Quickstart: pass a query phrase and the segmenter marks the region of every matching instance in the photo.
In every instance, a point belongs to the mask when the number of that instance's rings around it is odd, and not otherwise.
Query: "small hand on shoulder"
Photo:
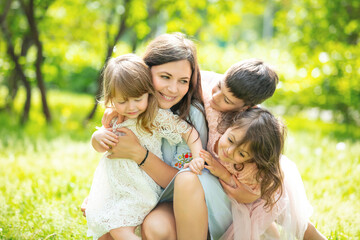
[[[110,107],[105,109],[104,114],[101,121],[102,125],[106,128],[108,128],[112,127],[111,124],[112,120],[115,118],[117,118],[116,124],[118,124],[124,121],[124,116],[121,115],[113,108]]]
[[[101,128],[94,132],[92,137],[100,146],[104,151],[108,150],[115,146],[118,142],[118,138],[116,134],[112,132],[112,128]]]

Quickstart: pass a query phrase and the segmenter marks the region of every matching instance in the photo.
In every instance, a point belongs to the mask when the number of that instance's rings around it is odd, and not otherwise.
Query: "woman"
[[[196,49],[192,41],[186,38],[181,34],[163,34],[152,41],[147,47],[143,58],[146,64],[150,67],[154,86],[158,100],[160,108],[169,109],[173,112],[179,115],[181,119],[185,120],[196,128],[199,133],[204,149],[207,142],[207,130],[202,101],[201,85],[199,67],[197,61]],[[142,166],[143,170],[156,182],[163,188],[167,186],[185,162],[191,159],[190,151],[185,142],[172,146],[164,139],[162,147],[164,162],[150,152],[146,161]],[[159,204],[145,219],[142,225],[142,239],[176,239],[176,233],[175,222],[172,209],[172,203],[166,202]],[[134,134],[126,128],[118,129],[126,135],[119,137],[119,143],[111,147],[112,154],[108,158],[127,158],[138,162],[142,160],[146,154],[146,150],[140,145],[138,140]],[[107,122],[114,117],[111,108],[103,121],[104,127],[109,127]],[[101,238],[103,239],[111,239],[108,233]]]
[[[212,175],[204,170],[202,175],[197,176],[190,173],[179,174],[175,182],[174,209],[176,221],[177,239],[206,239],[209,230],[211,240],[220,238],[230,225],[232,221],[230,202],[227,194],[235,199],[239,192],[238,188],[233,188],[226,186],[222,187],[217,178]],[[276,73],[263,62],[260,60],[250,59],[235,64],[231,66],[225,75],[216,74],[207,72],[202,73],[204,99],[206,102],[206,116],[211,120],[210,134],[216,133],[216,127],[220,112],[225,112],[242,111],[263,101],[273,95],[278,79]],[[163,194],[161,201],[172,200],[174,184],[170,184]],[[175,222],[169,207],[160,219],[165,219],[170,222]],[[162,225],[158,225],[167,232],[173,232],[174,230],[168,229]],[[131,148],[135,145],[128,142],[127,147]],[[136,146],[134,153],[139,154]],[[137,160],[135,154],[133,159]],[[165,96],[159,95],[160,98]],[[126,147],[121,150],[125,151]],[[118,157],[122,155],[115,155]]]

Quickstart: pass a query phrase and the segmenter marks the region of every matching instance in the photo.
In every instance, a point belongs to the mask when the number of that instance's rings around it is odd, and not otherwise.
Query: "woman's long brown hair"
[[[186,121],[191,125],[194,126],[189,117],[191,103],[198,108],[205,116],[204,111],[201,105],[203,105],[201,83],[201,79],[199,65],[198,65],[196,48],[194,44],[191,40],[186,38],[184,34],[178,33],[173,33],[171,34],[162,34],[149,43],[144,54],[143,58],[145,62],[150,68],[156,66],[176,61],[187,60],[190,64],[192,72],[190,80],[189,89],[185,96],[175,105],[171,109],[172,112],[178,114],[180,118]]]

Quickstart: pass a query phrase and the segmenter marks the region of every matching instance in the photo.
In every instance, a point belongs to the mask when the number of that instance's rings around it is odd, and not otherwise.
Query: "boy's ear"
[[[246,105],[244,106],[240,109],[240,112],[242,112],[247,110],[251,107]]]

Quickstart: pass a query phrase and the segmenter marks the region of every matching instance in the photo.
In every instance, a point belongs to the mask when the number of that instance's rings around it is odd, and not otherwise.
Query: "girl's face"
[[[243,138],[245,134],[245,129],[237,128],[238,129],[232,128],[228,128],[224,134],[222,136],[219,141],[218,146],[218,155],[221,160],[225,162],[228,162],[234,164],[239,164],[251,159],[252,157],[248,144],[237,146],[237,142],[238,142],[243,139]]]
[[[136,119],[141,113],[145,112],[148,105],[148,93],[146,93],[141,96],[137,98],[129,98],[125,101],[120,94],[116,91],[115,96],[113,100],[113,103],[117,112],[121,115],[122,115],[127,119]]]
[[[185,96],[188,91],[192,72],[190,64],[187,60],[181,60],[179,61],[171,62],[151,67],[152,78],[154,87],[156,92],[156,96],[159,104],[159,107],[165,109],[169,109],[175,105]]]
[[[238,111],[240,112],[247,109],[243,100],[236,97],[233,94],[230,90],[231,89],[226,86],[224,78],[223,80],[222,78],[217,85],[213,87],[212,92],[212,97],[210,101],[210,106],[214,109],[221,112]]]

